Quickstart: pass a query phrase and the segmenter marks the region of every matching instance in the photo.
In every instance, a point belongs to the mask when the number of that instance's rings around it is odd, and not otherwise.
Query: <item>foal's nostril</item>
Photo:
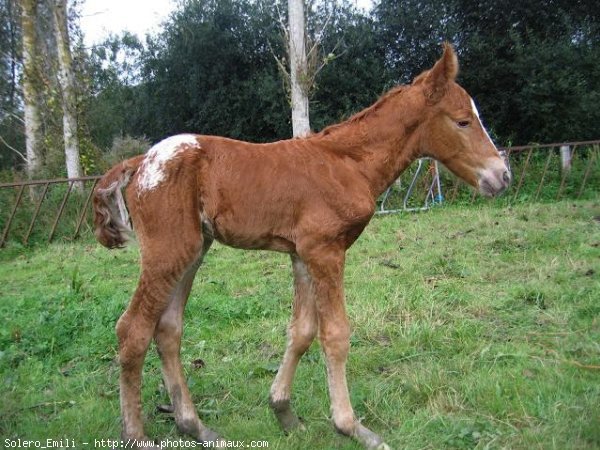
[[[509,171],[504,171],[503,175],[502,177],[504,182],[509,183],[511,180],[511,176]]]

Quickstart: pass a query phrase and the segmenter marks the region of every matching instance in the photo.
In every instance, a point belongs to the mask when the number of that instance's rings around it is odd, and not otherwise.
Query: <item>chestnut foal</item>
[[[291,254],[295,291],[287,348],[270,392],[270,406],[285,431],[303,426],[290,406],[292,380],[299,360],[318,334],[325,356],[334,428],[371,449],[389,448],[380,437],[357,421],[350,403],[345,371],[349,347],[350,327],[345,308],[343,283],[345,251],[354,243],[373,215],[377,198],[415,158],[430,155],[487,197],[503,192],[510,182],[509,170],[480,122],[474,101],[455,81],[459,65],[453,48],[445,43],[443,56],[431,69],[418,76],[411,85],[394,88],[368,108],[344,122],[307,137],[268,144],[252,144],[219,137],[181,134],[158,143],[148,153],[117,164],[100,180],[94,195],[96,238],[109,249],[124,245],[129,228],[120,218],[121,189],[125,189],[127,203],[141,251],[141,274],[137,290],[116,328],[119,343],[120,393],[124,439],[144,440],[140,393],[142,364],[150,341],[154,338],[161,358],[164,378],[173,406],[178,430],[200,441],[224,442],[198,419],[184,376],[180,355],[183,313],[195,274],[214,239],[235,248],[272,250]]]

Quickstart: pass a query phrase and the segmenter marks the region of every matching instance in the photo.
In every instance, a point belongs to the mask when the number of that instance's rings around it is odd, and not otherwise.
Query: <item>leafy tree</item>
[[[144,131],[134,127],[135,117],[138,113],[138,107],[143,107],[138,99],[140,89],[139,85],[143,82],[141,78],[141,58],[145,51],[144,45],[135,35],[125,32],[120,36],[112,35],[101,44],[94,47],[86,61],[85,68],[86,77],[89,81],[88,95],[84,109],[85,115],[85,122],[89,129],[89,134],[94,143],[102,149],[110,149],[114,140],[119,139],[132,135],[145,135]]]
[[[589,1],[570,2],[561,0],[531,0],[527,2],[514,3],[507,0],[496,0],[482,3],[459,0],[457,5],[463,12],[460,25],[464,31],[463,80],[465,86],[481,105],[485,117],[502,141],[521,143],[592,139],[600,137],[600,111],[592,106],[600,94],[597,61],[600,56],[598,26],[598,13]]]
[[[98,144],[108,149],[113,136],[146,136],[155,141],[168,135],[185,131],[222,135],[258,142],[287,138],[291,136],[290,107],[275,55],[284,55],[285,41],[280,29],[278,12],[286,9],[275,0],[250,1],[212,0],[191,0],[181,4],[181,9],[173,14],[160,35],[147,38],[146,47],[127,36],[113,39],[94,52],[92,65],[97,93],[90,109],[93,136]],[[359,13],[347,2],[322,2],[311,6],[308,23],[310,35],[321,34],[322,49],[335,51],[325,57],[325,64],[315,80],[316,87],[311,98],[312,119],[315,130],[346,117],[374,101],[383,92],[386,81],[383,53],[377,50],[372,20]],[[117,55],[129,52],[139,64],[127,67],[119,66]],[[140,75],[132,79],[122,75],[129,71]]]
[[[145,106],[137,124],[153,139],[184,131],[225,135],[235,138],[269,140],[280,136],[282,128],[289,128],[289,119],[282,120],[280,116],[287,117],[289,111],[278,76],[276,64],[268,48],[268,42],[277,40],[269,35],[275,31],[274,23],[259,14],[259,5],[255,3],[227,0],[193,0],[185,3],[182,9],[174,14],[161,36],[149,42],[149,50],[144,57],[141,74],[146,81],[139,86],[139,101]]]
[[[379,44],[386,52],[386,63],[400,74],[401,68],[409,77],[400,79],[407,81],[424,68],[429,67],[439,52],[439,42],[449,40],[457,45],[461,61],[460,81],[476,100],[485,120],[501,143],[519,143],[590,139],[600,137],[600,111],[595,107],[600,93],[597,61],[600,56],[597,2],[586,0],[530,0],[526,2],[514,2],[510,0],[475,1],[471,0],[381,0],[375,11]]]
[[[325,63],[316,76],[310,100],[311,120],[314,131],[343,119],[373,102],[382,92],[398,82],[408,82],[437,59],[443,39],[456,44],[461,58],[461,82],[476,100],[487,125],[502,144],[599,138],[600,132],[597,103],[600,93],[598,12],[591,0],[534,0],[518,3],[506,0],[475,2],[471,0],[380,0],[371,16],[356,10],[349,2],[323,0],[308,4],[308,34],[319,35]],[[114,137],[146,137],[152,142],[174,133],[187,132],[222,135],[253,141],[270,141],[291,136],[290,106],[275,56],[284,55],[285,40],[281,32],[279,12],[285,15],[286,8],[283,0],[183,0],[158,35],[148,37],[144,43],[129,35],[114,37],[92,54],[89,71],[93,88],[86,111],[91,137],[103,149],[111,148]]]
[[[388,88],[394,84],[393,78],[385,63],[385,53],[378,44],[374,30],[374,21],[355,9],[349,3],[337,2],[329,5],[334,10],[322,9],[313,21],[322,23],[329,18],[329,25],[324,28],[323,49],[335,49],[330,59],[320,72],[316,82],[312,108],[313,126],[316,130],[345,119],[371,104]]]
[[[418,74],[431,66],[433,62],[439,58],[441,43],[445,41],[455,42],[457,38],[458,28],[456,6],[453,0],[444,1],[436,0],[381,0],[377,5],[374,11],[374,16],[377,21],[377,44],[385,54],[386,64],[392,71],[394,80],[404,83],[409,83]]]

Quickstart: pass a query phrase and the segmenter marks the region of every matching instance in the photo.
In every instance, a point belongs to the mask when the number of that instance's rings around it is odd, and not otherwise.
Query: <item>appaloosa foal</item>
[[[221,439],[198,419],[184,376],[180,356],[183,311],[197,270],[213,239],[236,248],[274,250],[291,255],[295,292],[287,349],[270,392],[270,404],[284,431],[301,426],[290,405],[291,387],[298,361],[318,334],[325,355],[333,422],[337,430],[360,441],[367,448],[388,449],[380,437],[357,421],[350,403],[345,368],[349,348],[350,326],[346,315],[343,282],[345,252],[359,236],[374,213],[376,199],[412,161],[421,156],[432,156],[487,197],[505,190],[511,178],[506,166],[482,125],[472,98],[455,82],[458,66],[453,48],[446,44],[442,58],[410,85],[394,88],[370,107],[342,123],[305,138],[265,144],[252,144],[219,137],[186,134],[171,137],[155,145],[147,154],[122,162],[111,169],[98,184],[94,198],[96,236],[108,248],[123,246],[128,228],[119,218],[118,205],[123,187],[141,254],[141,274],[137,290],[116,327],[121,368],[120,393],[124,438],[144,440],[140,393],[142,364],[150,341],[154,338],[161,358],[165,382],[172,401],[176,422],[180,431],[202,441],[217,441]]]

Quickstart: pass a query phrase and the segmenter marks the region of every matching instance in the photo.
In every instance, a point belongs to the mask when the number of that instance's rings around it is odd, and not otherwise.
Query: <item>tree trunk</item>
[[[59,65],[58,78],[62,95],[63,121],[63,130],[67,176],[71,178],[81,177],[82,173],[80,161],[79,144],[77,132],[77,118],[76,89],[72,64],[72,58],[69,45],[69,41],[66,0],[54,0],[52,6],[52,12]],[[75,186],[81,190],[83,186],[78,182]]]
[[[37,0],[21,0],[21,17],[23,49],[23,81],[24,111],[26,154],[26,168],[29,179],[34,177],[38,171],[41,165],[40,147],[41,125],[41,116],[38,102],[39,98],[38,81],[36,74],[36,30],[35,25],[37,13]]]
[[[304,0],[288,0],[289,34],[290,71],[291,91],[292,121],[293,137],[303,137],[310,133],[308,90],[307,81],[307,62],[305,32]]]

